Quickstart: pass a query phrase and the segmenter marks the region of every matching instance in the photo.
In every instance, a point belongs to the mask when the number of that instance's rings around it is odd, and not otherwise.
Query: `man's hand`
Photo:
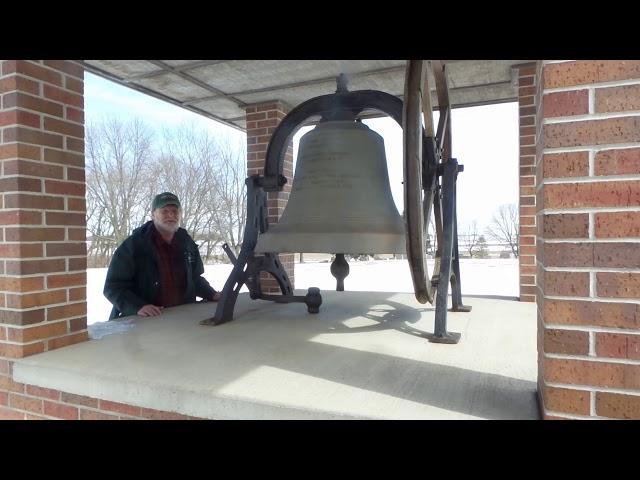
[[[136,313],[140,316],[146,317],[151,316],[156,316],[161,314],[164,307],[160,307],[155,305],[149,304],[142,306],[142,308]]]
[[[212,301],[217,301],[221,298],[221,294],[220,292],[216,292],[216,294],[215,292],[212,298]]]

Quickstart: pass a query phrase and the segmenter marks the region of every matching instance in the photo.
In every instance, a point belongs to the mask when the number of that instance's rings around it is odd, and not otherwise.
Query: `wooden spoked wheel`
[[[437,138],[449,137],[448,132],[448,98],[445,81],[443,88],[440,81],[445,78],[434,71],[440,106],[445,103],[445,115],[441,116],[438,129],[439,135],[435,134],[432,114],[433,110],[431,100],[428,75],[429,62],[422,60],[408,60],[406,70],[403,109],[403,146],[405,222],[407,255],[413,282],[416,299],[421,303],[433,303],[435,294],[434,284],[438,280],[440,268],[440,246],[442,242],[442,213],[439,197],[440,192],[437,168],[442,159],[440,154],[442,141]],[[427,258],[428,248],[435,252],[433,278],[429,277]],[[439,61],[433,68],[442,69]],[[442,87],[447,98],[441,98]]]

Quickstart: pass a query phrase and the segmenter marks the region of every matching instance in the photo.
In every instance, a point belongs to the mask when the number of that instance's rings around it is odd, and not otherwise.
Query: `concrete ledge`
[[[471,419],[539,419],[535,397],[537,372],[535,304],[503,300],[465,297],[465,303],[473,306],[472,313],[449,313],[449,329],[463,334],[459,345],[429,344],[424,336],[433,330],[434,308],[417,303],[412,294],[400,293],[322,291],[323,301],[319,315],[308,315],[303,304],[284,305],[250,300],[246,293],[239,296],[235,321],[216,327],[199,326],[199,321],[213,315],[215,304],[195,304],[172,308],[155,318],[134,317],[89,327],[97,339],[15,361],[14,381],[97,398],[186,415],[215,419]]]

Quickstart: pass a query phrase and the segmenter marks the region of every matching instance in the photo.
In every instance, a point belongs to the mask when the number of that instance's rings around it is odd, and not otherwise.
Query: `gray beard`
[[[154,220],[154,224],[157,230],[161,232],[168,233],[176,233],[179,228],[179,224],[177,223],[176,222],[175,227],[171,227],[170,225],[166,225],[162,224],[159,222]]]

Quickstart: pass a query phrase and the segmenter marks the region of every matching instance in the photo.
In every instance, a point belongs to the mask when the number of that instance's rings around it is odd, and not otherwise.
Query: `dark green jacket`
[[[153,231],[153,222],[149,221],[142,226],[136,229],[132,233],[116,250],[109,266],[103,292],[106,298],[114,305],[109,320],[122,316],[136,315],[141,307],[147,304],[155,304],[160,288],[160,273],[158,265],[158,254],[151,235]],[[197,246],[185,229],[179,228],[174,237],[185,260],[186,286],[182,303],[194,303],[197,296],[208,299],[216,292],[202,276],[204,268]]]

